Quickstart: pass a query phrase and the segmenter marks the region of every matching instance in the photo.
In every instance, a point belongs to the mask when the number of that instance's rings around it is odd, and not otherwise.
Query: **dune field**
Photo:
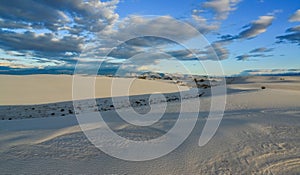
[[[152,80],[136,80],[129,94],[134,95],[131,99],[133,103],[121,105],[120,110],[129,114],[128,107],[133,106],[136,111],[147,113],[149,109],[149,103],[146,94],[157,93],[167,93],[164,101],[152,99],[151,108],[153,113],[159,112],[163,107],[162,103],[168,102],[168,107],[165,113],[166,117],[151,127],[143,128],[119,121],[116,117],[115,107],[104,100],[109,98],[110,78],[104,77],[97,78],[96,86],[103,87],[103,90],[96,91],[96,96],[99,100],[98,110],[91,110],[87,109],[87,113],[96,113],[100,111],[113,131],[124,137],[134,139],[149,139],[164,135],[174,124],[180,111],[179,105],[184,102],[189,108],[183,113],[190,114],[199,113],[193,107],[199,97],[201,102],[201,108],[196,124],[191,133],[181,145],[170,153],[162,157],[152,160],[138,162],[121,160],[110,156],[95,147],[82,132],[75,115],[77,111],[73,109],[72,102],[67,102],[72,100],[72,77],[65,75],[58,78],[54,75],[19,76],[11,76],[1,75],[0,79],[2,83],[0,89],[0,152],[0,174],[140,174],[300,174],[300,77],[236,77],[227,79],[227,97],[225,114],[214,137],[204,146],[198,146],[198,142],[210,108],[210,89],[201,89],[200,92],[205,92],[200,96],[190,96],[186,92],[186,98],[179,100],[178,91],[184,91],[189,92],[189,88],[167,82]],[[125,146],[115,142],[107,136],[105,144],[120,147]],[[88,122],[89,131],[97,128],[101,130],[101,126]],[[184,121],[189,122],[188,116]]]

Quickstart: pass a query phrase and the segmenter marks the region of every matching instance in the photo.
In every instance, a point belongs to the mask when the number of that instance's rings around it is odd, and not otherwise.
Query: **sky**
[[[296,0],[188,0],[184,1],[174,0],[106,0],[102,1],[94,0],[0,0],[0,74],[59,74],[63,73],[72,74],[76,68],[78,73],[87,73],[96,72],[102,74],[110,74],[129,75],[149,72],[179,73],[221,75],[246,75],[269,74],[300,73],[300,3]]]

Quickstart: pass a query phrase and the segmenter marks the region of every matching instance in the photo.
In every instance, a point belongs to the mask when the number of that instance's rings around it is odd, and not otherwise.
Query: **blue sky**
[[[109,73],[119,69],[123,74],[147,71],[182,73],[202,74],[206,73],[201,63],[220,62],[226,75],[241,75],[271,73],[300,72],[299,48],[300,44],[300,2],[293,0],[210,0],[205,1],[195,0],[180,1],[176,0],[115,0],[107,1],[89,0],[68,0],[62,1],[30,0],[26,1],[16,0],[2,0],[0,4],[0,73],[9,74],[48,73],[72,73],[75,65],[79,62],[87,72],[101,62],[100,72]],[[151,34],[151,37],[136,37],[144,34]],[[183,47],[187,43],[192,43],[189,48]],[[184,66],[185,71],[181,72]]]

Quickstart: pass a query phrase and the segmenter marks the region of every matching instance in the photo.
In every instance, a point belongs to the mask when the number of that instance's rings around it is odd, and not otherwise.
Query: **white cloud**
[[[116,40],[126,40],[129,38],[134,38],[138,35],[143,34],[151,36],[164,36],[167,38],[174,38],[177,40],[181,41],[185,41],[199,35],[199,33],[195,30],[191,29],[191,27],[186,25],[179,21],[173,19],[172,17],[168,16],[162,16],[155,18],[150,18],[139,16],[130,16],[121,21],[119,25],[117,30],[108,37],[110,37]]]
[[[209,33],[209,32],[218,30],[220,26],[219,25],[221,24],[217,23],[209,24],[207,23],[207,19],[201,16],[197,15],[192,15],[193,23],[194,21],[193,26],[196,27],[199,32],[203,34]]]
[[[244,38],[248,39],[249,38],[253,38],[267,31],[267,29],[272,23],[275,18],[274,16],[268,15],[266,16],[260,16],[258,20],[253,21],[249,24],[247,29],[243,31],[239,34],[238,38]]]
[[[203,3],[203,7],[206,8],[212,9],[216,14],[215,13],[215,18],[219,20],[222,20],[227,19],[228,16],[230,12],[236,10],[237,7],[236,7],[240,0],[213,0]]]
[[[289,18],[289,22],[299,22],[300,20],[300,9],[299,9]]]

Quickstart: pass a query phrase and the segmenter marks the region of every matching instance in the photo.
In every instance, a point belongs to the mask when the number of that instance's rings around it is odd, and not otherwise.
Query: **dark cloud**
[[[113,49],[109,52],[108,56],[111,57],[118,59],[128,59],[140,53],[142,53],[142,49],[140,49],[136,47],[126,44],[128,43],[124,43],[122,44],[117,47]]]
[[[221,43],[215,42],[201,50],[202,49],[195,49],[189,50],[183,49],[185,50],[179,50],[167,52],[167,53],[176,58],[180,60],[214,60],[216,61],[221,60],[228,59],[229,55],[229,53],[228,49],[225,48],[223,43]]]
[[[236,37],[238,36],[232,36],[234,35],[226,34],[228,35],[223,35],[219,38],[222,39],[219,41],[231,41],[238,38]]]
[[[63,38],[59,38],[53,34],[51,33],[39,34],[35,34],[37,33],[26,31],[28,32],[20,33],[0,30],[0,44],[7,47],[12,49],[13,50],[29,50],[47,52],[79,52],[81,49],[79,44],[83,42],[81,37],[69,36],[64,36]]]
[[[252,58],[261,58],[272,57],[273,55],[258,54],[242,54],[244,55],[240,55],[236,57],[237,59],[237,61],[249,61],[251,57]]]
[[[300,25],[298,26],[292,27],[287,29],[286,32],[300,32]]]
[[[300,44],[300,26],[297,26],[290,28],[286,30],[286,32],[287,34],[275,37],[279,40],[278,43],[281,43],[285,41],[298,44],[299,46]]]
[[[0,16],[4,19],[12,20],[18,22],[34,23],[45,24],[54,24],[58,23],[65,22],[68,20],[66,15],[61,11],[57,9],[55,9],[42,3],[42,2],[31,0],[26,1],[18,0],[4,0],[0,2]]]
[[[250,53],[259,53],[266,52],[270,52],[274,50],[274,48],[270,48],[260,47],[261,48],[257,48],[250,51]]]
[[[165,38],[158,37],[152,36],[143,36],[145,37],[140,37],[131,39],[125,42],[128,45],[136,46],[141,47],[154,47],[158,45],[174,44],[176,42],[167,39]]]

